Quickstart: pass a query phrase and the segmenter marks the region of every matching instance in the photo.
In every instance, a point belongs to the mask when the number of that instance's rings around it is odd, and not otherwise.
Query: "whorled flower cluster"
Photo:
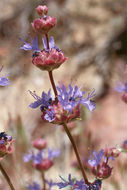
[[[32,50],[33,51],[32,62],[33,64],[42,70],[51,71],[58,68],[61,64],[65,62],[67,58],[66,58],[61,50],[55,46],[54,38],[52,37],[50,38],[49,43],[49,49],[48,47],[46,39],[46,37],[43,38],[43,43],[44,49],[41,51],[38,47],[38,43],[37,36],[35,39],[34,37],[31,43],[27,43],[21,39],[20,40],[25,44],[19,49],[22,49],[26,51]]]
[[[11,136],[8,136],[5,132],[1,132],[0,135],[0,160],[2,160],[5,155],[12,153],[13,150],[12,147],[14,141]]]
[[[23,160],[24,158],[24,162],[34,161],[32,163],[32,164],[35,169],[36,167],[36,169],[41,171],[42,170],[47,170],[53,166],[54,165],[53,160],[53,158],[58,157],[60,153],[60,151],[58,150],[54,150],[50,149],[46,150],[41,149],[43,150],[39,150],[37,154],[34,153],[30,151],[30,153],[29,154],[25,154]]]
[[[91,167],[91,170],[94,175],[99,179],[103,179],[107,178],[111,175],[112,171],[113,168],[109,166],[108,162],[110,161],[108,160],[114,160],[114,158],[118,157],[120,154],[120,149],[115,147],[111,148],[109,148],[101,149],[98,153],[97,151],[93,151],[93,158],[91,154],[90,156],[90,160],[89,158],[88,162]]]
[[[57,182],[57,187],[58,185],[59,189],[62,189],[68,187],[69,187],[73,190],[100,190],[101,188],[101,180],[98,179],[93,182],[94,183],[85,184],[84,180],[83,179],[79,180],[75,180],[74,178],[71,178],[71,174],[69,174],[68,179],[69,180],[66,180],[62,177],[60,177],[62,181],[58,183]]]
[[[85,93],[85,91],[81,91],[77,86],[72,87],[70,84],[67,89],[64,85],[60,86],[57,86],[58,96],[58,101],[52,98],[51,92],[49,89],[48,93],[42,92],[42,96],[40,97],[30,91],[31,95],[37,100],[29,105],[29,106],[34,109],[38,107],[40,107],[40,109],[42,113],[42,119],[45,120],[46,120],[55,124],[62,124],[66,122],[67,123],[76,119],[79,119],[80,117],[80,105],[84,105],[91,111],[93,111],[95,108],[96,107],[94,102],[91,99],[95,96],[95,92],[94,90],[86,97],[84,97]]]

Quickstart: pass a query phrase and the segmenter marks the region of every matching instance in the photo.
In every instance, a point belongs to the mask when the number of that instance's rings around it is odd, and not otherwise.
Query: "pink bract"
[[[36,9],[37,12],[39,16],[40,16],[44,15],[42,14],[47,15],[48,11],[48,7],[44,5],[45,6],[39,5]]]
[[[58,66],[59,68],[61,64],[65,62],[67,58],[64,55],[62,51],[57,51],[57,50],[53,48],[49,51],[47,51],[43,50],[42,52],[38,52],[37,56],[35,57],[33,57],[32,62],[33,64],[42,70],[51,71],[58,68]]]
[[[47,145],[47,141],[46,140],[41,138],[38,138],[33,141],[32,142],[32,146],[40,150],[44,149],[44,147],[45,149]]]
[[[45,34],[49,32],[49,30],[53,28],[56,24],[56,18],[55,17],[45,16],[41,17],[43,18],[38,18],[33,21],[32,26],[35,31],[41,33],[45,33]]]

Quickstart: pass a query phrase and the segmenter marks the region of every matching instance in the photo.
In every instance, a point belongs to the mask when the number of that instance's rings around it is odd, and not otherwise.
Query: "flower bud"
[[[45,149],[47,145],[47,141],[46,140],[41,138],[38,138],[33,141],[32,142],[32,146],[40,150]]]
[[[40,33],[44,33],[45,34],[49,32],[49,30],[53,28],[56,24],[56,18],[54,17],[52,17],[44,15],[42,18],[38,18],[33,21],[32,26],[35,31]]]
[[[124,102],[127,103],[127,93],[124,93],[121,97]]]
[[[54,162],[49,159],[44,159],[41,163],[35,164],[33,164],[33,168],[34,167],[38,170],[47,170],[52,167],[54,163],[52,163]]]
[[[118,148],[114,147],[108,149],[107,147],[104,151],[105,151],[105,156],[109,158],[110,157],[116,158],[117,157],[120,155],[120,150]]]
[[[36,12],[37,12],[39,16],[46,15],[47,15],[48,11],[48,8],[45,4],[44,6],[40,5],[36,8]]]

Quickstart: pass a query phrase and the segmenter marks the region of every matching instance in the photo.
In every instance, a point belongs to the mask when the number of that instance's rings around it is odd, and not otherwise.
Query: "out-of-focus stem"
[[[89,184],[89,182],[85,173],[84,168],[81,161],[78,151],[77,147],[73,138],[65,122],[63,125],[65,131],[68,136],[68,137],[70,140],[74,150],[75,154],[77,158],[78,163],[82,173],[84,180],[86,184]]]
[[[57,96],[57,92],[55,84],[53,77],[53,72],[51,71],[47,72],[49,73],[49,76],[52,87],[54,92],[56,101],[58,101]],[[47,49],[49,49],[49,41],[48,34],[45,34],[46,39],[47,43]]]
[[[0,169],[8,184],[9,185],[11,190],[15,190],[15,189],[12,183],[11,182],[11,181],[9,177],[1,164],[0,162]]]
[[[42,178],[43,186],[42,190],[46,190],[46,189],[45,176],[43,171],[40,173],[42,174]]]

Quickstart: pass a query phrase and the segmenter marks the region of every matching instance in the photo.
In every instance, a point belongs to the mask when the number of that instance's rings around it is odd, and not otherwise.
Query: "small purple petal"
[[[55,47],[55,42],[53,37],[52,35],[49,41],[49,44],[50,50]]]
[[[21,47],[19,48],[22,49],[26,51],[35,50],[36,51],[40,51],[40,49],[38,47],[38,41],[37,36],[35,39],[34,37],[31,43],[28,43],[26,42],[20,38],[18,39],[20,40],[25,44]]]
[[[124,83],[126,84],[122,84],[120,81],[115,88],[116,91],[121,92],[126,92],[127,94],[127,82]]]
[[[8,79],[8,77],[7,79],[4,75],[3,77],[0,77],[0,86],[8,86],[10,83]]]
[[[47,49],[47,41],[45,36],[42,40],[43,40],[43,43],[44,49]]]
[[[52,160],[54,157],[58,157],[60,153],[60,150],[56,150],[48,149],[48,158]]]
[[[28,185],[27,188],[29,190],[41,190],[40,185],[35,182],[31,185]]]
[[[42,104],[42,100],[38,100],[34,102],[29,105],[29,107],[33,108],[34,109],[38,107]]]
[[[50,110],[52,111],[46,110],[46,113],[44,117],[45,119],[46,120],[50,122],[52,122],[55,118],[55,113],[54,109]]]
[[[91,165],[93,167],[98,166],[100,164],[101,160],[104,155],[104,151],[102,148],[97,154],[97,151],[93,151],[93,159],[91,155],[90,154],[90,159],[88,161],[89,165]]]
[[[23,160],[25,161],[23,162],[28,162],[32,160],[33,158],[33,153],[29,153],[31,154],[24,154]]]

